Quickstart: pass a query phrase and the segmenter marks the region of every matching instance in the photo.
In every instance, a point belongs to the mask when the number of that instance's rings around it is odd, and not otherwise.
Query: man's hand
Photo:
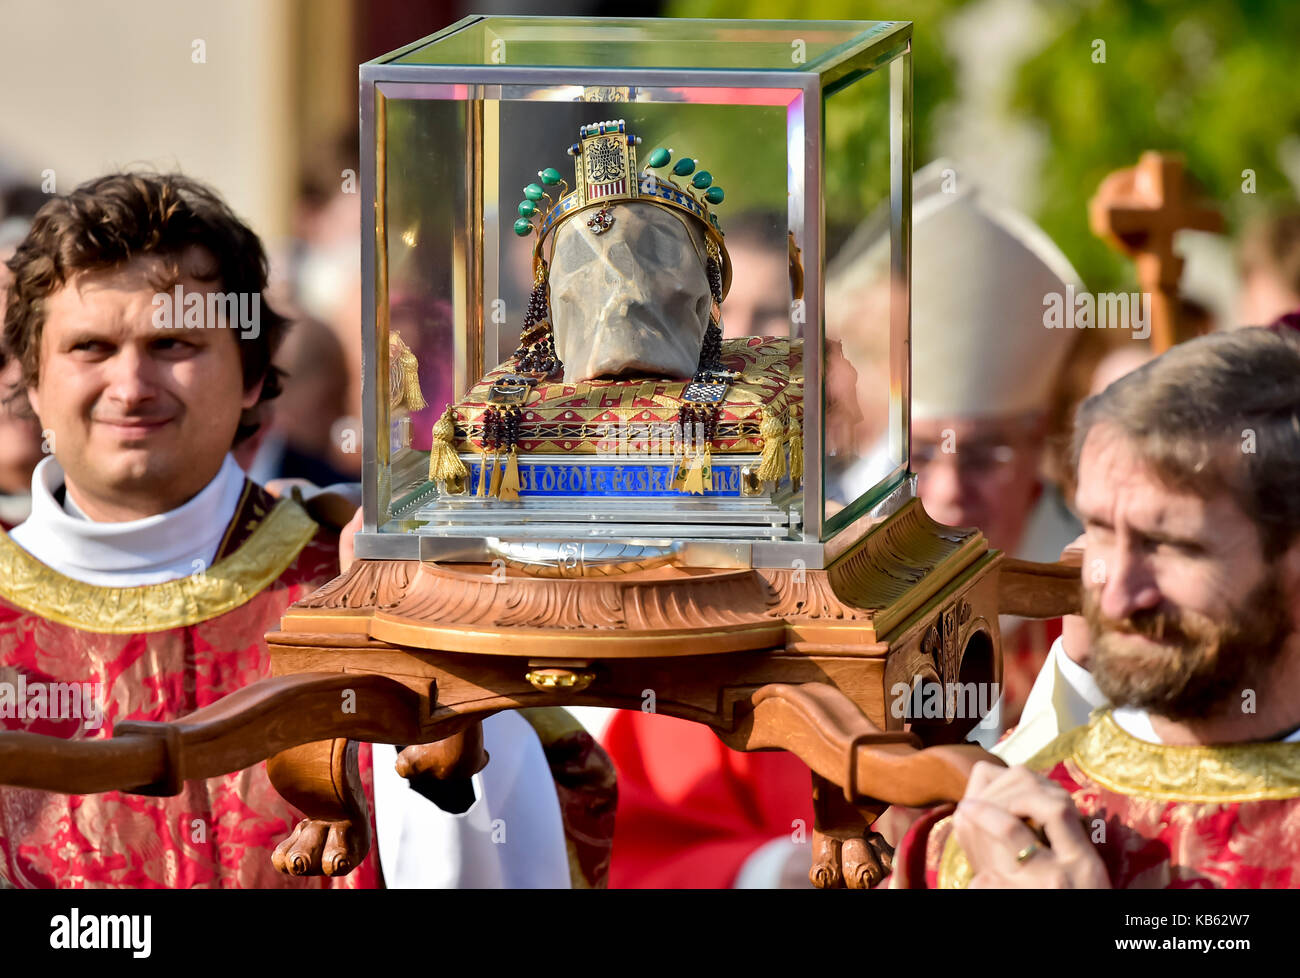
[[[971,888],[1111,888],[1103,862],[1084,832],[1080,816],[1069,795],[1062,787],[1022,766],[1006,768],[983,762],[974,767],[966,792],[954,815],[954,832],[974,872]],[[1044,828],[1047,845],[1022,821],[1027,817]]]
[[[337,484],[322,490],[305,479],[271,479],[264,487],[270,495],[280,498],[290,498],[302,505],[317,522],[329,527],[340,527],[339,552],[340,574],[346,573],[355,559],[354,536],[363,526],[360,484]]]
[[[354,544],[354,535],[361,530],[363,523],[363,510],[359,507],[353,516],[340,532],[339,545],[339,552],[340,574],[346,574],[355,559]]]

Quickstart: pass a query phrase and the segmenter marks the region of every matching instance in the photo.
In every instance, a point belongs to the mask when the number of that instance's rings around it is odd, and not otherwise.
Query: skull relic
[[[566,383],[602,377],[642,376],[687,379],[695,372],[709,316],[711,297],[705,268],[706,244],[702,229],[662,207],[632,201],[609,205],[604,223],[579,219],[566,222],[556,233],[549,282],[555,347],[564,366]]]

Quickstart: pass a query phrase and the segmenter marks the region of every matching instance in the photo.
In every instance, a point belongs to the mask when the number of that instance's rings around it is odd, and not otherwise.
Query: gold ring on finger
[[[1032,858],[1040,849],[1039,843],[1034,842],[1020,850],[1016,856],[1017,863],[1023,864]]]

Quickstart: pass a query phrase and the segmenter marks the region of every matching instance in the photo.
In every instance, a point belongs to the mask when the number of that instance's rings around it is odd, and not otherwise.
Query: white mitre
[[[917,172],[914,179],[912,241],[911,406],[914,419],[1018,415],[1045,410],[1076,333],[1044,326],[1045,296],[1083,290],[1079,277],[1060,249],[1028,218],[990,202],[947,161],[937,160]],[[872,362],[885,332],[861,328],[864,322],[879,321],[889,308],[882,298],[889,267],[888,214],[881,214],[859,227],[826,270],[827,335],[842,341],[850,363]]]

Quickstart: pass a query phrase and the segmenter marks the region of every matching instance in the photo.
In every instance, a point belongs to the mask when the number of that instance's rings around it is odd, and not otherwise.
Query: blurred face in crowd
[[[0,402],[0,494],[25,493],[30,487],[31,475],[42,456],[41,448],[42,442],[40,427],[35,420],[14,411]],[[12,360],[0,373],[0,391],[9,391],[21,378],[21,364]]]
[[[1282,315],[1300,310],[1300,297],[1275,268],[1264,264],[1244,270],[1237,302],[1237,322],[1246,325],[1267,325]]]
[[[32,472],[42,457],[42,442],[39,425],[24,412],[15,410],[13,406],[0,402],[0,494],[21,494],[29,491]],[[22,369],[20,362],[12,360],[0,370],[0,394],[6,395],[21,381]],[[0,315],[4,311],[5,290],[11,277],[6,266],[0,264]],[[0,263],[5,262],[13,255],[13,247],[0,248]]]
[[[67,490],[74,502],[94,520],[124,521],[171,510],[194,496],[213,479],[232,443],[242,411],[256,403],[261,385],[244,390],[237,328],[156,328],[154,296],[178,283],[186,293],[220,288],[193,277],[207,255],[199,248],[190,248],[172,270],[160,257],[142,257],[109,269],[79,274],[46,300],[37,385],[28,389],[29,400],[43,427],[52,433],[54,453],[66,474]]]
[[[1042,492],[1038,472],[1043,442],[1037,425],[1018,419],[975,419],[955,417],[912,421],[912,468],[918,475],[918,492],[927,514],[940,523],[953,526],[975,526],[981,529],[994,547],[1014,554],[1018,548],[1031,511]]]
[[[722,327],[725,338],[756,336],[789,336],[791,327],[791,313],[789,293],[789,255],[777,249],[765,246],[752,239],[728,240],[728,250],[732,267],[732,282],[722,307]]]
[[[1295,561],[1300,545],[1294,546],[1278,561],[1265,561],[1257,528],[1225,489],[1207,497],[1191,490],[1171,487],[1143,460],[1136,445],[1111,425],[1100,423],[1088,432],[1080,457],[1076,504],[1085,525],[1084,609],[1091,635],[1090,667],[1100,687],[1116,705],[1138,706],[1174,720],[1204,717],[1240,707],[1242,693],[1265,675],[1295,627],[1286,610],[1296,606]]]

